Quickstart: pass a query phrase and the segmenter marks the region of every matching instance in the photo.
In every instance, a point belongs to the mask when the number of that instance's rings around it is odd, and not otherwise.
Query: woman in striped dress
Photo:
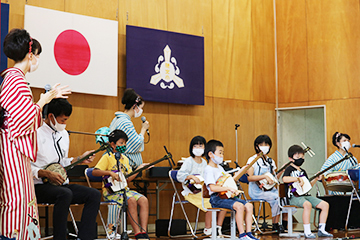
[[[110,125],[110,133],[116,129],[124,131],[128,137],[126,152],[123,154],[129,159],[131,167],[134,169],[143,163],[141,152],[144,150],[144,138],[145,134],[149,127],[149,122],[147,121],[143,122],[141,130],[139,134],[137,133],[131,120],[131,118],[137,118],[141,116],[145,102],[133,89],[130,88],[125,90],[122,100],[122,104],[124,104],[125,108],[124,112],[116,112],[115,117],[112,121]]]
[[[345,133],[341,133],[337,132],[333,134],[332,141],[333,145],[338,149],[331,155],[330,155],[321,168],[320,172],[321,171],[327,168],[333,164],[337,162],[343,158],[348,154],[345,150],[345,147],[347,151],[349,150],[351,146],[350,141],[351,139],[349,135]],[[354,157],[347,159],[325,172],[324,175],[325,176],[330,173],[344,171],[348,170],[346,169],[356,168],[358,165],[357,159]],[[344,194],[341,192],[329,191],[329,194],[334,195],[339,195]]]
[[[9,32],[4,41],[4,52],[7,57],[15,61],[14,67],[5,70],[0,74],[4,79],[1,86],[0,101],[3,117],[1,126],[0,177],[0,239],[19,239],[23,240],[32,239],[37,239],[40,237],[38,215],[33,181],[31,172],[30,161],[35,161],[37,152],[36,129],[41,126],[41,111],[44,105],[51,101],[55,97],[62,97],[63,90],[55,88],[45,94],[41,94],[40,99],[37,103],[34,103],[31,91],[25,79],[25,73],[36,71],[39,61],[39,55],[41,52],[41,46],[38,41],[32,39],[27,31],[22,29],[14,29]]]

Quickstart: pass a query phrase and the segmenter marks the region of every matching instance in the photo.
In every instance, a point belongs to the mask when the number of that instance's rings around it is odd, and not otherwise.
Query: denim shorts
[[[243,204],[244,206],[246,203],[246,201],[238,198],[238,197],[231,198],[227,199],[223,199],[218,196],[218,194],[212,194],[210,197],[210,202],[212,207],[215,208],[224,208],[232,210],[234,210],[233,207],[233,206],[235,202],[239,202]]]
[[[292,196],[289,201],[290,204],[293,205],[300,207],[303,207],[304,202],[308,201],[312,204],[312,208],[316,208],[316,207],[319,203],[323,201],[323,200],[320,199],[312,196],[302,196],[298,197]]]

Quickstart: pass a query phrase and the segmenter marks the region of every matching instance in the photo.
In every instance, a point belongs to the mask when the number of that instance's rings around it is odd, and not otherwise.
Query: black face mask
[[[300,167],[304,162],[304,159],[302,158],[298,158],[300,159],[294,159],[294,163],[295,165]]]

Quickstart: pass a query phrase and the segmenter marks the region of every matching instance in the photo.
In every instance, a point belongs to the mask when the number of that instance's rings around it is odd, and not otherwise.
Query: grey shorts
[[[317,208],[316,207],[319,203],[323,201],[323,200],[320,199],[312,196],[304,196],[298,197],[292,196],[289,201],[290,203],[290,205],[294,205],[299,207],[303,207],[303,204],[307,201],[309,201],[311,203],[313,208]]]

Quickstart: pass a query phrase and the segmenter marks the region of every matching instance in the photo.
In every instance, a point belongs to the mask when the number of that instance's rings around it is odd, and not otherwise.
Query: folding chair
[[[85,171],[85,177],[89,187],[92,188],[91,183],[92,182],[102,182],[102,177],[92,176],[93,168],[86,168]],[[111,239],[109,233],[108,233],[106,225],[101,212],[99,208],[98,212],[102,223],[102,225],[105,231],[107,239]],[[113,206],[117,207],[117,203],[113,202],[108,202],[102,201],[101,203],[100,201],[100,206],[103,205]]]
[[[352,202],[356,200],[358,200],[360,203],[360,198],[358,192],[359,190],[357,186],[355,185],[358,185],[359,181],[360,170],[358,169],[351,169],[353,170],[348,170],[346,171],[352,187],[353,189],[351,193],[351,195],[348,210],[345,226],[345,230],[348,231],[347,225],[348,225],[349,218],[352,205]],[[354,184],[355,181],[358,184]]]
[[[216,234],[217,228],[216,224],[217,220],[217,212],[219,212],[223,210],[227,211],[231,211],[230,223],[230,227],[231,231],[230,240],[234,240],[238,239],[236,236],[236,228],[235,211],[233,210],[221,208],[205,208],[204,201],[204,199],[211,197],[209,196],[205,196],[204,189],[206,187],[203,182],[202,185],[201,193],[202,199],[202,206],[206,211],[210,211],[212,214],[212,233],[211,238],[207,238],[207,239],[216,240],[221,240],[225,239],[223,237],[219,238],[218,238]]]
[[[265,227],[266,222],[265,221],[266,217],[265,212],[265,205],[266,201],[262,199],[247,199],[245,193],[242,193],[243,197],[247,202],[251,202],[255,207],[255,203],[258,203],[259,205],[257,216],[256,219],[253,213],[253,219],[255,224],[255,228],[254,231],[259,231],[261,235],[263,232],[261,230],[259,226],[259,221],[261,213],[262,208],[263,206],[263,220],[264,218],[263,227],[264,232],[266,228]],[[240,183],[249,184],[249,182],[247,178],[247,174],[244,174],[239,180],[239,187],[243,192],[243,189]],[[254,211],[255,213],[255,208]]]
[[[196,233],[200,209],[198,207],[197,212],[196,220],[195,227],[194,230],[191,225],[187,215],[185,211],[184,204],[190,203],[189,202],[180,198],[180,195],[177,190],[176,185],[175,183],[179,183],[178,179],[177,181],[177,176],[178,170],[170,170],[169,173],[169,177],[171,182],[174,189],[174,193],[172,199],[172,206],[171,210],[170,215],[168,230],[168,236],[172,238],[181,237],[192,236],[197,239]],[[189,228],[191,232],[191,235],[182,235],[172,236],[171,233],[171,227],[173,216],[174,209],[176,204],[179,204],[186,219]]]
[[[293,221],[292,223],[293,217],[293,212],[296,211],[297,206],[293,205],[288,205],[285,200],[284,202],[283,200],[287,198],[286,197],[285,187],[284,183],[280,183],[282,184],[279,184],[279,205],[281,209],[286,209],[288,214],[288,232],[286,233],[280,233],[279,236],[282,237],[299,237],[303,234],[299,233],[294,233],[293,230]]]
[[[41,240],[52,239],[53,237],[53,235],[49,235],[49,225],[48,223],[49,219],[48,208],[52,206],[54,206],[54,204],[46,203],[37,203],[38,207],[45,207],[45,216],[39,216],[39,220],[40,219],[42,218],[45,219],[45,237],[41,238]],[[70,235],[68,236],[77,237],[78,233],[78,228],[73,214],[71,210],[71,208],[69,208],[69,211],[72,222],[75,231],[75,235],[74,233],[67,233]]]

